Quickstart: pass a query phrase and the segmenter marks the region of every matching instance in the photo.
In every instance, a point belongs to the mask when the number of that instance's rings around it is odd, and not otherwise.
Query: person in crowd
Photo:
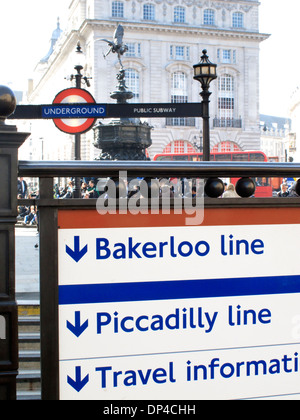
[[[86,182],[82,182],[81,187],[81,194],[82,198],[85,198],[86,193],[88,192],[87,189],[88,191],[88,186]]]
[[[19,220],[23,220],[25,216],[29,214],[30,210],[29,207],[23,205],[19,205],[17,209],[18,213],[17,219]],[[22,194],[18,194],[17,198],[20,199],[22,199]]]
[[[70,181],[69,181],[66,193],[60,198],[67,199],[73,198],[74,185],[72,180]]]
[[[277,195],[279,197],[285,197],[289,196],[288,185],[287,183],[282,183],[280,187],[280,190]]]
[[[236,192],[235,190],[235,186],[231,183],[229,183],[227,187],[226,192],[225,190],[222,196],[224,198],[239,198],[239,196]]]
[[[28,187],[26,182],[23,177],[19,177],[21,178],[18,180],[17,190],[18,188],[18,194],[21,195],[21,198],[26,198],[27,194]]]
[[[296,186],[297,182],[294,182],[291,186],[289,190],[289,195],[287,196],[292,197],[299,197],[299,196],[296,191]]]
[[[25,216],[24,220],[24,224],[29,225],[36,225],[37,223],[37,213],[35,205],[30,207],[30,212],[29,214]]]
[[[94,180],[90,180],[88,186],[87,191],[89,194],[89,198],[98,198],[98,196],[99,196],[97,191],[96,188]]]

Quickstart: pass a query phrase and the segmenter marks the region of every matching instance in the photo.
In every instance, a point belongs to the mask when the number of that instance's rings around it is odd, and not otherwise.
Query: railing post
[[[58,269],[57,252],[58,243],[57,232],[58,228],[57,221],[57,207],[39,205],[40,224],[40,306],[41,332],[41,356],[42,400],[59,400],[58,366],[59,362],[58,347]],[[53,199],[53,178],[40,178],[39,190],[40,192],[40,200],[49,200]]]
[[[0,177],[1,181],[0,190],[0,400],[16,400],[16,377],[18,373],[18,320],[17,305],[15,297],[15,228],[17,212],[17,189],[18,167],[18,149],[23,143],[29,135],[28,133],[18,133],[16,126],[5,125],[5,119],[14,111],[16,104],[15,98],[13,92],[8,88],[4,86],[0,86]]]

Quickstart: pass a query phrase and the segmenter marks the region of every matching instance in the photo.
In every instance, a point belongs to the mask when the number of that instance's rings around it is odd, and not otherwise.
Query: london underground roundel
[[[62,91],[57,94],[53,102],[53,105],[65,104],[69,106],[65,110],[62,106],[61,112],[68,118],[58,118],[53,119],[55,125],[62,131],[66,133],[73,134],[80,134],[85,132],[89,130],[93,126],[96,121],[96,118],[86,118],[83,116],[88,115],[88,108],[83,106],[86,104],[96,104],[96,102],[92,95],[87,91],[83,89],[75,88],[70,88]],[[72,115],[77,115],[77,118],[71,118]],[[78,115],[80,115],[83,117],[78,118]]]

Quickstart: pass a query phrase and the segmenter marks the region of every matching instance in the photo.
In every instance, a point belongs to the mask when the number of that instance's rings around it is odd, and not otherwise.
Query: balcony
[[[213,121],[213,127],[216,128],[242,128],[242,119],[226,118],[214,118]]]
[[[177,117],[173,118],[166,118],[166,126],[189,127],[194,127],[195,125],[195,118],[191,117]]]

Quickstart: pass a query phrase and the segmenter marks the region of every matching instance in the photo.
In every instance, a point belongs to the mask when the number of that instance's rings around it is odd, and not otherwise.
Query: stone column
[[[8,88],[4,86],[0,86],[0,400],[16,400],[16,377],[18,373],[18,321],[17,304],[15,298],[15,228],[17,212],[17,190],[18,168],[18,149],[30,134],[26,133],[19,133],[15,126],[5,124],[5,119],[14,112],[16,105],[15,97],[12,91]]]

